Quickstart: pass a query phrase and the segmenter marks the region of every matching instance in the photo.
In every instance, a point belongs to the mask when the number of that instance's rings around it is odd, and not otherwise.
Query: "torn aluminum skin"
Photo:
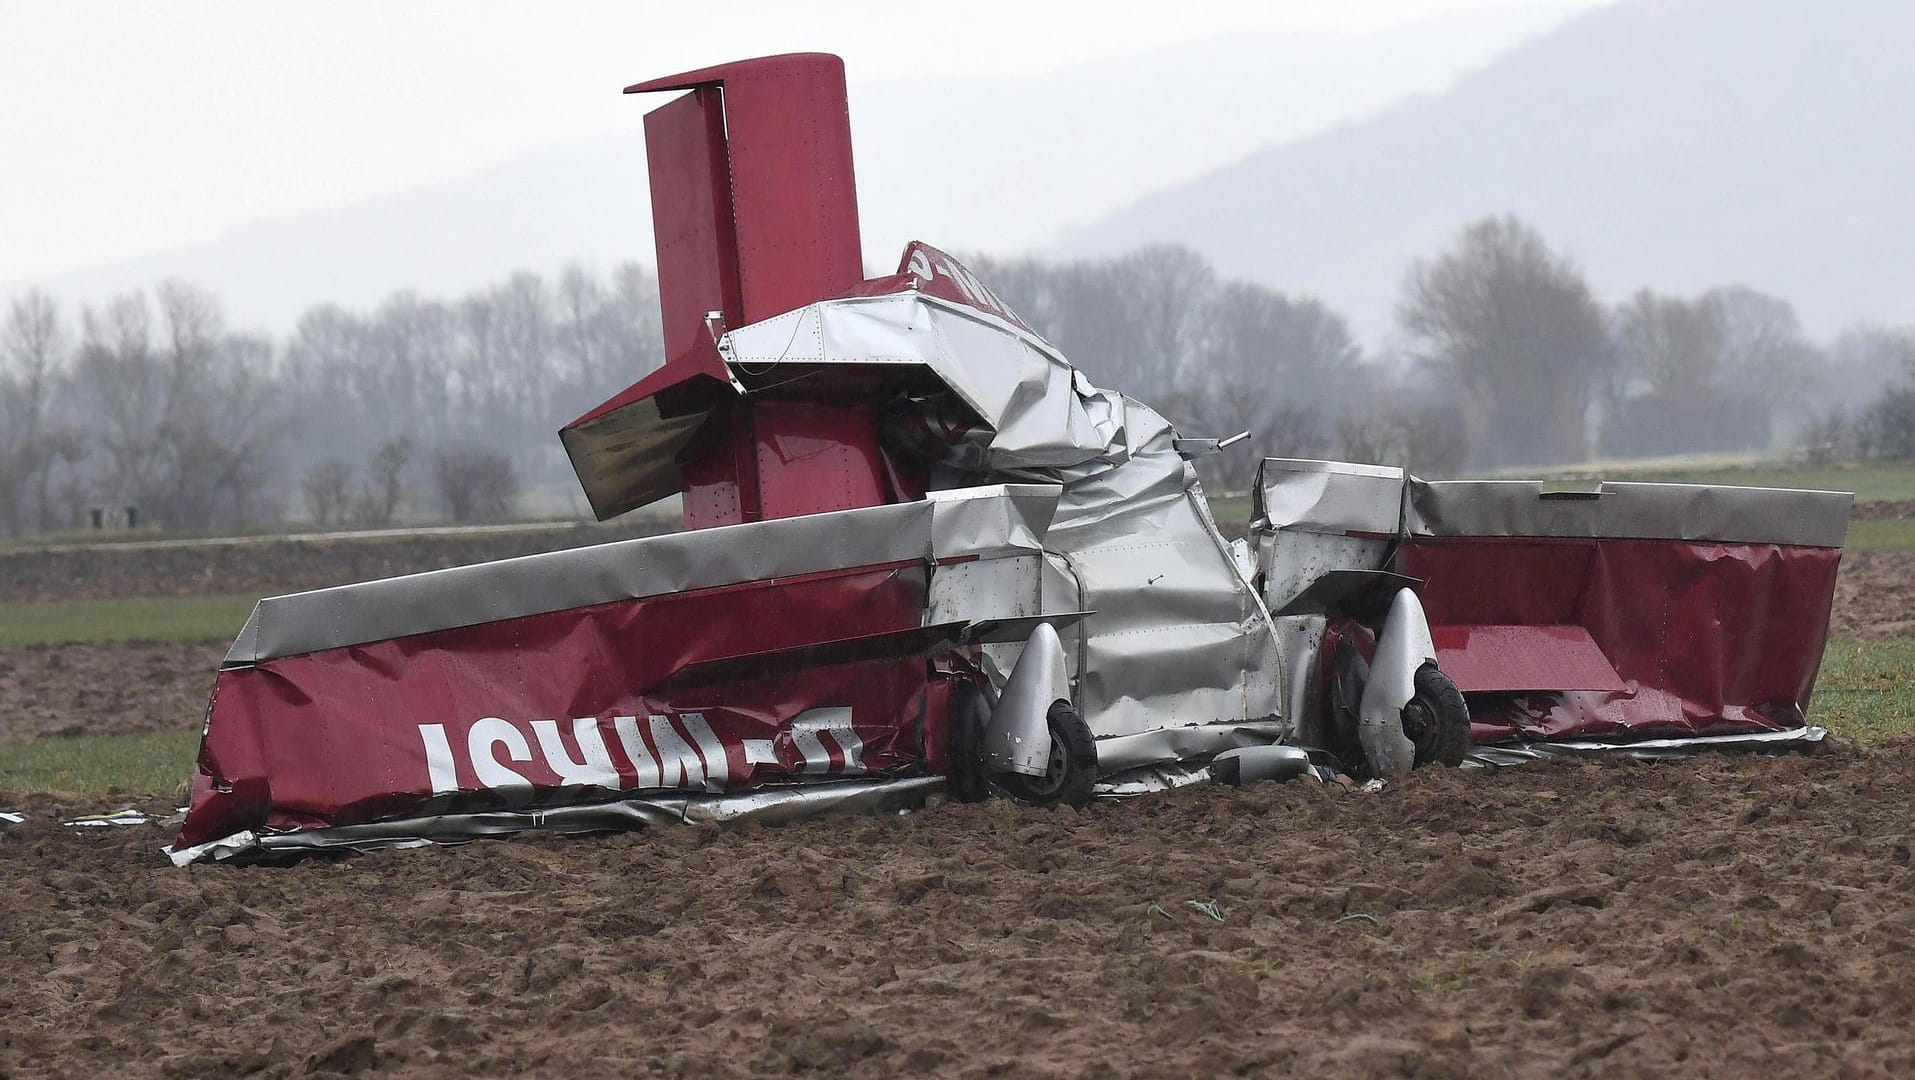
[[[927,370],[949,389],[966,416],[948,428],[966,433],[935,447],[947,469],[947,485],[1035,482],[1062,486],[1045,541],[1046,563],[1039,590],[1042,610],[1095,612],[1062,635],[1079,711],[1097,738],[1100,767],[1105,773],[1214,753],[1234,746],[1283,741],[1293,734],[1282,703],[1283,663],[1268,610],[1239,567],[1236,554],[1217,529],[1171,422],[1131,397],[1095,386],[1040,336],[994,315],[914,290],[825,301],[726,333],[718,345],[725,363],[758,379],[776,382],[776,365],[909,365]],[[994,649],[992,674],[1000,689],[1020,646]],[[957,617],[977,618],[957,597],[947,605]],[[925,403],[935,421],[938,403]]]
[[[1465,760],[1465,767],[1490,768],[1514,766],[1545,760],[1590,757],[1625,757],[1646,761],[1683,760],[1711,752],[1779,753],[1818,750],[1827,744],[1828,730],[1817,725],[1790,730],[1745,734],[1615,742],[1586,740],[1540,741],[1480,745],[1473,748]]]
[[[1469,701],[1474,743],[1611,742],[1783,733],[1801,730],[1826,638],[1835,578],[1853,499],[1848,493],[1645,483],[1607,483],[1585,491],[1554,491],[1535,481],[1421,481],[1399,469],[1323,461],[1268,459],[1259,470],[1251,535],[1268,605],[1277,612],[1278,638],[1294,674],[1316,667],[1327,620],[1304,601],[1338,576],[1362,580],[1388,570],[1414,581],[1430,625],[1439,666]],[[1305,745],[1330,745],[1317,679],[1293,678],[1288,704]]]
[[[63,826],[89,828],[122,827],[141,826],[154,823],[156,819],[142,811],[132,808],[126,808],[114,812],[92,815],[84,815],[60,821]]]
[[[979,561],[1023,557],[1023,576],[1033,582],[1058,493],[1053,485],[1011,484],[940,492],[928,500],[641,538],[267,598],[259,601],[221,665],[230,669],[284,657],[624,600],[796,575],[903,561],[975,556]],[[1037,614],[1036,610],[1008,610],[993,600],[984,612],[953,612],[953,616],[974,618]]]
[[[918,809],[945,785],[942,777],[924,776],[898,779],[861,780],[772,788],[737,794],[667,793],[587,804],[433,815],[280,833],[244,832],[185,849],[162,851],[178,867],[198,861],[247,861],[326,850],[363,851],[454,843],[523,832],[585,833],[674,824],[719,824],[747,820],[775,825],[823,814],[849,813],[882,814]]]

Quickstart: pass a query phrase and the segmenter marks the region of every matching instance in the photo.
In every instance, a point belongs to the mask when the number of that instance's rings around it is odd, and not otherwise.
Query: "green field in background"
[[[1796,488],[1853,492],[1858,502],[1915,501],[1915,462],[1844,463],[1821,466],[1772,462],[1743,463],[1654,461],[1640,462],[1590,463],[1572,466],[1506,471],[1498,479],[1540,479],[1547,484],[1572,488],[1602,480]],[[1247,494],[1210,494],[1213,515],[1220,524],[1246,522],[1251,504]]]
[[[168,795],[181,794],[180,788],[194,770],[199,741],[197,731],[96,736],[50,737],[0,743],[0,791],[101,795],[119,792]]]
[[[204,596],[150,597],[0,603],[0,648],[75,643],[144,642],[217,642],[233,640],[249,616],[257,598],[249,594],[225,594]]]
[[[1713,464],[1630,463],[1630,462],[1596,464],[1540,471],[1544,479],[1595,479],[1852,491],[1859,502],[1915,500],[1915,462],[1840,463],[1821,466],[1774,462],[1733,465]]]
[[[1915,517],[1851,521],[1844,548],[1848,552],[1915,551]],[[1248,523],[1251,501],[1245,496],[1225,496],[1210,499],[1213,516],[1226,535],[1234,535]]]
[[[1844,546],[1844,552],[1886,552],[1915,551],[1915,517],[1866,521],[1852,521]]]
[[[1862,740],[1915,733],[1915,638],[1866,639],[1834,638],[1827,647],[1810,711],[1810,720],[1844,736]]]

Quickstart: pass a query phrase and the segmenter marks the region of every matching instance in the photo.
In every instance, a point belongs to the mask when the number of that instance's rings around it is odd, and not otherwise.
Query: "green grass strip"
[[[1867,553],[1915,551],[1915,518],[1851,521],[1844,547],[1844,552]]]
[[[122,735],[50,737],[0,743],[0,791],[95,795],[123,792],[143,794],[184,794],[181,786],[194,772],[199,743],[198,732],[169,732]]]
[[[249,593],[199,596],[153,597],[0,603],[0,647],[40,646],[72,643],[143,642],[216,642],[232,640],[244,624],[257,598]]]
[[[1810,720],[1837,733],[1863,741],[1915,733],[1915,638],[1868,639],[1834,638],[1827,647],[1810,711]]]
[[[1642,465],[1618,461],[1551,471],[1571,475],[1590,475],[1609,480],[1816,489],[1854,492],[1859,502],[1915,500],[1915,462],[1840,463],[1821,466],[1802,464],[1766,463],[1683,467],[1664,464]]]

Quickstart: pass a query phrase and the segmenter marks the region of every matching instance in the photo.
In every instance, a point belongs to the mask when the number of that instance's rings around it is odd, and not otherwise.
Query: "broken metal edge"
[[[176,867],[203,861],[236,863],[327,851],[365,852],[383,849],[452,844],[531,831],[563,834],[630,830],[667,824],[720,824],[746,820],[777,824],[828,813],[876,814],[920,808],[931,793],[942,790],[946,781],[942,776],[918,776],[898,779],[852,780],[730,794],[662,794],[588,804],[433,815],[280,833],[247,831],[180,850],[160,849]]]
[[[885,813],[919,808],[947,782],[940,775],[896,779],[854,780],[726,795],[692,794],[657,795],[583,805],[424,816],[381,822],[279,833],[246,831],[181,850],[160,849],[176,867],[202,862],[240,862],[329,851],[357,852],[454,844],[536,830],[561,834],[628,830],[669,824],[719,824],[747,820],[777,824],[830,813]],[[1474,747],[1463,767],[1500,768],[1554,758],[1619,755],[1654,761],[1685,759],[1709,751],[1781,752],[1813,750],[1826,743],[1827,729],[1813,726],[1788,731],[1617,743],[1587,741],[1507,743]],[[1163,762],[1102,777],[1094,789],[1098,798],[1117,799],[1216,782],[1211,762]],[[1327,782],[1333,775],[1325,766],[1309,765],[1296,775]]]
[[[757,580],[924,558],[1040,551],[1061,489],[1053,485],[1003,484],[940,492],[927,500],[640,538],[261,599],[221,665],[241,667],[281,657],[600,604]]]
[[[1542,480],[1421,480],[1398,469],[1324,460],[1267,458],[1260,463],[1254,491],[1253,532],[1288,530],[1391,535],[1403,524],[1412,535],[1462,538],[1513,537],[1658,540],[1816,547],[1842,547],[1854,498],[1847,492],[1718,485],[1607,481],[1572,498],[1547,490]],[[1411,502],[1409,518],[1399,522],[1400,498],[1406,484]]]
[[[1816,750],[1825,744],[1829,733],[1825,728],[1814,725],[1783,731],[1615,742],[1575,740],[1553,742],[1527,741],[1473,746],[1463,767],[1498,768],[1557,758],[1623,756],[1648,761],[1681,760],[1717,750],[1768,753]]]

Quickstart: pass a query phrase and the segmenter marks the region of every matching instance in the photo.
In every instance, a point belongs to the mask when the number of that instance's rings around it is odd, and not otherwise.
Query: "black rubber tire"
[[[1414,675],[1415,698],[1403,710],[1404,732],[1415,746],[1414,765],[1436,764],[1454,767],[1462,764],[1470,746],[1470,720],[1465,699],[1453,682],[1432,662],[1425,662]]]
[[[983,760],[983,742],[990,710],[982,691],[970,681],[960,681],[953,686],[948,717],[948,752],[947,795],[957,802],[972,803],[985,801],[989,796],[989,784]]]
[[[1046,776],[1034,777],[1013,773],[1002,776],[999,784],[1016,799],[1038,805],[1068,805],[1080,808],[1088,804],[1098,772],[1097,751],[1093,734],[1072,705],[1059,700],[1053,704],[1047,715],[1047,722],[1052,740],[1052,749]]]

